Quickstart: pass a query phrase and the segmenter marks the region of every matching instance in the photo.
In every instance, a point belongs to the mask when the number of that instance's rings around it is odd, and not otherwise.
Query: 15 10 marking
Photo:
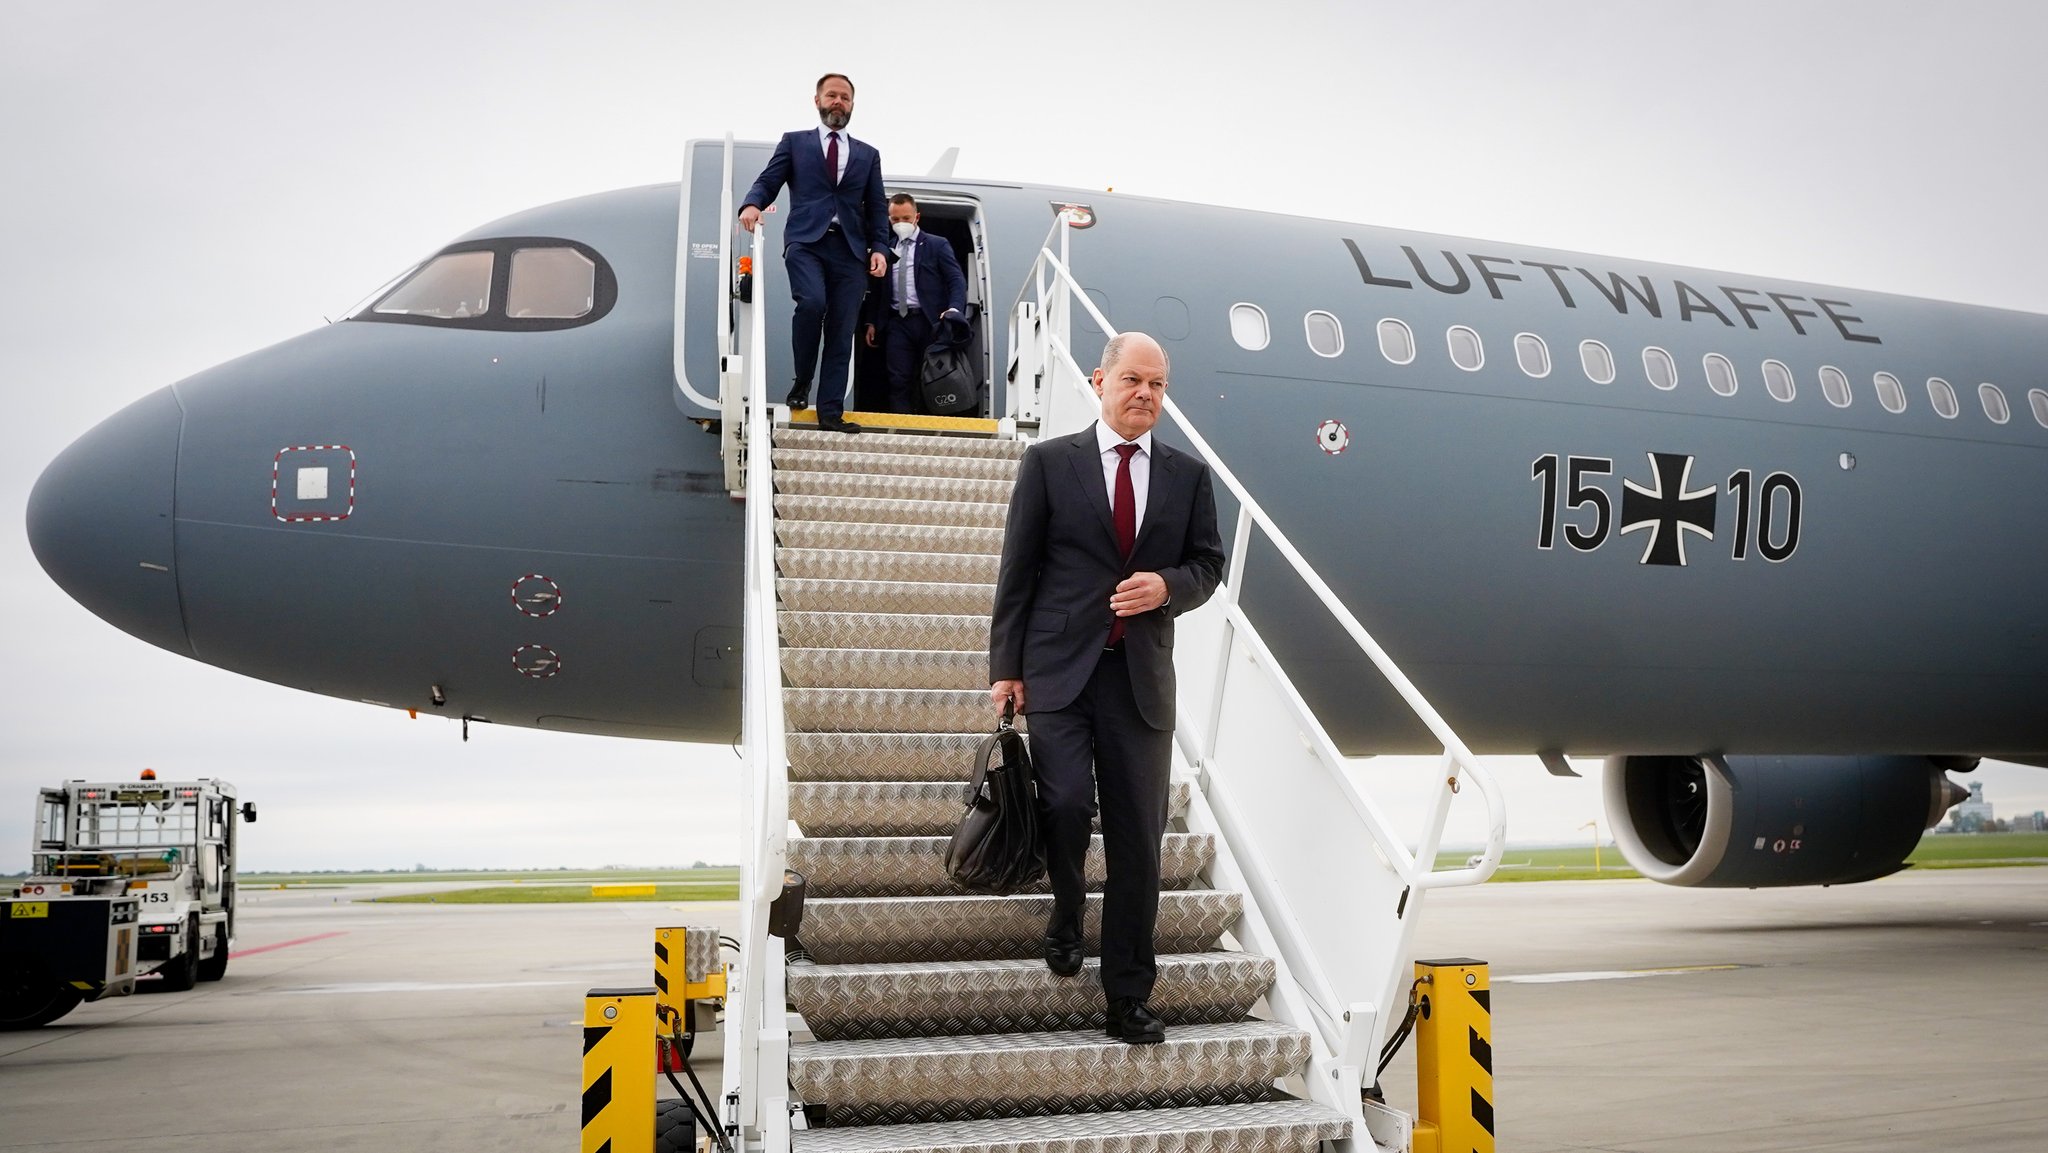
[[[1646,533],[1641,564],[1685,567],[1687,534],[1715,540],[1719,487],[1691,488],[1692,455],[1649,452],[1650,476],[1646,483],[1624,478],[1619,507],[1600,479],[1615,474],[1614,461],[1606,457],[1546,454],[1533,461],[1531,477],[1542,485],[1538,548],[1546,551],[1554,547],[1561,523],[1566,544],[1577,551],[1592,552],[1614,535]],[[1744,468],[1731,473],[1724,483],[1735,507],[1735,523],[1730,535],[1732,560],[1746,560],[1751,547],[1768,562],[1782,563],[1798,550],[1802,517],[1802,493],[1797,479],[1785,472],[1771,472],[1758,483],[1752,470]]]

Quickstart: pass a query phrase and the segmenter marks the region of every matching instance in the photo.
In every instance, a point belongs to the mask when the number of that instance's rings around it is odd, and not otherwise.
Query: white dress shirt
[[[828,128],[821,123],[818,129],[818,141],[821,158],[826,155],[829,144],[829,137],[832,132],[837,131],[839,138],[837,169],[832,175],[835,183],[843,179],[850,154],[851,136],[843,129],[835,130]]]
[[[850,155],[851,137],[844,129],[830,129],[821,123],[818,129],[818,139],[822,157],[828,154],[831,133],[836,132],[839,137],[839,144],[836,171],[832,174],[835,184],[843,179]],[[839,215],[835,209],[830,223],[834,225],[841,224]]]
[[[1140,531],[1143,527],[1149,489],[1150,461],[1152,453],[1152,434],[1149,429],[1134,441],[1126,441],[1098,419],[1095,426],[1096,435],[1110,507],[1113,514],[1115,503],[1116,476],[1121,458],[1115,447],[1127,443],[1136,443],[1140,450],[1131,456],[1130,471],[1135,501],[1134,524]]]

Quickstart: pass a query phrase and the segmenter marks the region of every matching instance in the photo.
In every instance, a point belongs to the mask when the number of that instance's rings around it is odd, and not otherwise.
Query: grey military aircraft
[[[2048,317],[1664,265],[1073,189],[929,177],[898,180],[968,269],[990,413],[1008,403],[1001,348],[1013,297],[1056,213],[1068,214],[1075,270],[1112,324],[1156,333],[1175,359],[1173,398],[1477,753],[1609,754],[1609,809],[1630,857],[1659,879],[1682,884],[1816,884],[1891,873],[1979,756],[2048,761]],[[81,437],[46,468],[29,501],[28,532],[39,562],[69,594],[111,624],[160,647],[260,679],[375,705],[581,733],[724,743],[737,732],[742,511],[725,484],[717,425],[716,311],[726,307],[722,142],[698,142],[682,181],[553,203],[482,226],[433,254],[342,320],[154,391]],[[1431,737],[1279,566],[1255,555],[1250,612],[1342,747],[1357,754],[1435,750]],[[743,189],[768,147],[741,144],[731,171]],[[786,342],[770,333],[770,380],[790,380]],[[789,315],[779,275],[766,275],[770,317]]]

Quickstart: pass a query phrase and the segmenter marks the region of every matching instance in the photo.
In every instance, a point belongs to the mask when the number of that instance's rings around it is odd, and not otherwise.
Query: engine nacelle
[[[1968,794],[1943,774],[1960,759],[1901,756],[1742,756],[1720,759],[1674,756],[1617,756],[1606,760],[1604,790],[1609,822],[1625,858],[1644,876],[1671,885],[1714,887],[1769,887],[1842,884],[1871,880],[1898,871],[1925,831]]]

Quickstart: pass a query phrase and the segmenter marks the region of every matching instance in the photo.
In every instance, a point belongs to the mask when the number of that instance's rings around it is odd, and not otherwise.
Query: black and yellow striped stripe
[[[1416,1026],[1418,1073],[1418,1118],[1413,1145],[1415,1153],[1442,1151],[1492,1153],[1496,1148],[1489,967],[1485,962],[1464,958],[1416,962],[1416,977],[1423,982],[1424,1009]]]
[[[586,994],[583,1039],[581,1121],[581,1153],[652,1153],[654,1130],[654,1088],[655,988],[593,989]]]

